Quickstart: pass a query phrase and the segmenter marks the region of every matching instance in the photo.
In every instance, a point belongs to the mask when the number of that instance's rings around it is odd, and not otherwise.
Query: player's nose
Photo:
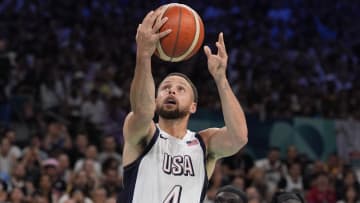
[[[169,94],[171,94],[175,95],[175,91],[171,88],[169,88],[168,91]]]

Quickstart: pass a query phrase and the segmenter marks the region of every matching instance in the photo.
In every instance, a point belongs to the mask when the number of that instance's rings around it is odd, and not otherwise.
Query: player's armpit
[[[226,127],[222,127],[224,128],[211,128],[201,131],[200,134],[204,140],[207,146],[207,153],[212,155],[217,159],[224,157],[230,156],[238,152],[247,142],[247,137],[239,135],[230,135],[228,132]]]

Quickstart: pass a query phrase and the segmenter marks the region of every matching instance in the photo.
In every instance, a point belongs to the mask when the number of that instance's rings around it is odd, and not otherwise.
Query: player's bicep
[[[238,152],[244,145],[244,144],[238,142],[238,140],[233,137],[229,135],[228,134],[227,129],[228,128],[225,127],[221,128],[210,128],[203,131],[202,133],[207,134],[207,143],[208,153],[212,153],[214,157],[219,158],[230,156]]]
[[[129,144],[135,145],[142,141],[144,138],[149,137],[155,132],[155,125],[152,119],[153,118],[149,118],[139,115],[135,114],[131,111],[127,116],[124,123],[123,129],[125,142]]]

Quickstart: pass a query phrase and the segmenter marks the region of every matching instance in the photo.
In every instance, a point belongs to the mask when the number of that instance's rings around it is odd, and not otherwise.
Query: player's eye
[[[163,86],[161,89],[164,90],[169,91],[170,90],[170,86],[168,85]]]
[[[185,90],[185,88],[181,86],[178,86],[178,91],[180,92],[184,92]]]

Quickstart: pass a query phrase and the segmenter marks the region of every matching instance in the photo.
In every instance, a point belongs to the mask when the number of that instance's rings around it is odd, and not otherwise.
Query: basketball
[[[166,36],[160,39],[156,47],[155,54],[161,59],[165,61],[174,62],[179,62],[188,59],[197,53],[203,42],[204,38],[204,26],[202,20],[195,10],[188,6],[183,4],[175,3],[171,3],[162,6],[166,7],[161,14],[160,18],[168,17],[167,22],[160,28],[159,33],[166,30],[171,28],[172,32]]]

